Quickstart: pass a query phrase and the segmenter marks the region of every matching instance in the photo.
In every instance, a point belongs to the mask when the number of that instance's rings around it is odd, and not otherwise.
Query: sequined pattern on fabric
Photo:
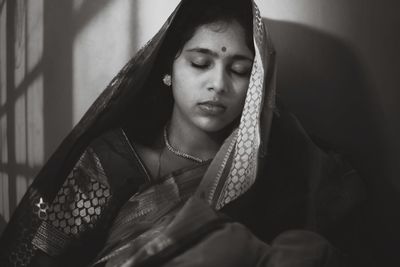
[[[44,251],[51,256],[55,256],[59,255],[61,251],[63,251],[66,246],[71,242],[72,238],[71,238],[62,232],[55,229],[50,225],[46,222],[43,222],[40,226],[32,242],[35,247]]]
[[[55,227],[61,230],[66,234],[71,234],[76,235],[87,227],[92,227],[94,223],[97,219],[101,212],[101,208],[106,202],[110,195],[109,189],[94,179],[90,179],[90,182],[86,185],[87,187],[85,191],[79,188],[79,184],[73,175],[68,177],[66,182],[57,196],[54,201],[48,212],[48,221]]]
[[[83,154],[78,162],[65,181],[63,185],[57,194],[53,202],[48,208],[44,221],[34,239],[34,244],[43,251],[51,255],[55,255],[59,254],[72,238],[77,237],[83,232],[89,228],[93,228],[102,211],[102,209],[111,197],[109,187],[103,182],[107,179],[98,157],[91,149],[87,149]],[[56,237],[52,239],[48,239],[49,236]]]
[[[97,219],[101,212],[101,208],[107,201],[110,196],[109,188],[99,182],[99,177],[104,177],[105,175],[98,158],[94,153],[86,151],[83,155],[80,161],[70,174],[54,200],[48,211],[48,222],[56,228],[67,234],[77,235],[87,227],[92,227],[94,223]]]
[[[21,239],[20,240],[19,245],[11,254],[9,259],[10,261],[15,267],[20,266],[27,266],[30,262],[32,257],[34,256],[36,248],[32,246],[30,241],[32,240],[33,233],[29,235],[25,235],[24,233],[20,234],[25,238]],[[24,229],[23,232],[29,231],[28,229]]]
[[[255,10],[254,12],[255,16],[254,21],[255,57],[244,107],[240,123],[233,160],[229,174],[216,205],[216,209],[220,209],[226,204],[237,198],[249,189],[254,182],[256,177],[258,151],[260,143],[260,117],[262,105],[264,78],[264,71],[259,46],[263,39],[263,25],[258,8],[254,5]]]
[[[16,239],[16,243],[19,244],[14,248],[9,257],[9,261],[13,264],[11,265],[16,267],[19,266],[27,266],[30,262],[32,257],[34,256],[36,248],[32,245],[31,241],[34,235],[34,231],[33,233],[30,228],[23,227],[21,232],[19,234]]]
[[[33,214],[27,216],[23,216],[17,221],[18,225],[18,229],[20,229],[14,239],[8,245],[11,251],[9,256],[9,260],[10,266],[28,266],[32,257],[36,254],[36,249],[31,242],[33,238],[35,233],[32,229],[37,229],[41,222],[34,212]],[[37,194],[31,187],[27,193],[30,199],[22,200],[20,205],[24,205],[22,210],[31,213],[35,211],[35,206]],[[34,216],[31,215],[35,214]]]

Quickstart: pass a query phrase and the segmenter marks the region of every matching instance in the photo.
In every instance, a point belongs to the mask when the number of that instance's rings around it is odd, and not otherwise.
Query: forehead
[[[210,24],[206,24],[201,26],[197,28],[193,36],[184,46],[184,50],[188,49],[197,48],[205,48],[210,49],[216,51],[220,51],[222,47],[225,47],[227,51],[225,52],[232,54],[244,54],[249,56],[253,55],[246,43],[245,34],[243,27],[237,22],[233,21],[234,22],[218,22]]]

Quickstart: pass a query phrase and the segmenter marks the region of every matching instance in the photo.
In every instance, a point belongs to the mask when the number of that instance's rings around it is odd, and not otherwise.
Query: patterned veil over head
[[[155,91],[161,88],[148,88],[148,80],[156,79],[161,81],[161,77],[152,77],[154,69],[164,42],[178,20],[188,19],[187,15],[196,10],[196,3],[206,2],[211,6],[215,0],[182,0],[178,6],[159,31],[124,67],[110,83],[79,122],[64,140],[39,173],[23,198],[13,215],[0,241],[0,251],[6,254],[13,247],[5,243],[18,239],[30,244],[41,223],[41,219],[37,215],[37,204],[52,203],[84,151],[96,138],[104,133],[125,123],[128,117],[130,122],[138,131],[142,129],[150,131],[162,127],[168,118],[161,118],[163,111],[146,109],[143,113],[143,106],[147,103],[140,105],[141,98],[150,95],[159,94]],[[258,161],[266,156],[273,112],[275,107],[275,53],[270,38],[254,0],[220,0],[229,4],[238,3],[252,9],[253,17],[253,39],[255,51],[255,56],[244,107],[239,125],[224,142],[216,156],[208,168],[196,193],[199,197],[206,200],[212,207],[219,209],[242,195],[254,184],[258,169]],[[29,249],[21,254],[32,253]]]
[[[211,165],[199,189],[199,195],[206,196],[207,201],[211,203],[215,208],[219,209],[230,202],[234,200],[247,191],[253,184],[256,178],[258,167],[258,160],[266,155],[267,144],[271,125],[272,117],[275,106],[275,96],[276,92],[275,83],[275,53],[268,33],[263,22],[260,12],[254,1],[251,1],[253,12],[253,37],[255,52],[255,56],[250,78],[250,81],[242,114],[239,126],[226,141]]]

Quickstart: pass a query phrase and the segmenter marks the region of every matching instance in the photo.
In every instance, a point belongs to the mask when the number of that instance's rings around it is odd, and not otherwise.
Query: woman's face
[[[185,44],[180,54],[174,61],[172,71],[172,86],[174,101],[173,118],[185,123],[189,123],[207,132],[215,132],[221,130],[235,120],[242,112],[254,56],[246,44],[244,28],[237,22],[227,23],[223,22],[200,26],[195,32],[193,37]]]

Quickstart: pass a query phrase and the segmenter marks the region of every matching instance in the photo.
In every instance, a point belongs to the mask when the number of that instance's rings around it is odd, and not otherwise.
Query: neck
[[[224,131],[213,133],[206,132],[194,125],[181,120],[174,119],[174,116],[172,116],[170,124],[168,128],[168,139],[170,143],[174,148],[186,153],[204,160],[208,159],[213,158],[218,151],[222,143],[226,136],[226,131]]]

